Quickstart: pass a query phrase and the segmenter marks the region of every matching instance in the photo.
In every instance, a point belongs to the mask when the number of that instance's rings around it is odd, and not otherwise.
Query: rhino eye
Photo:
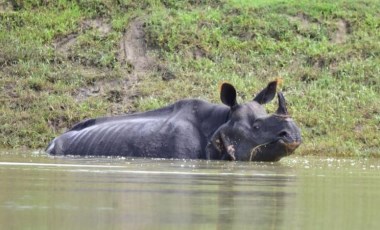
[[[253,130],[257,131],[261,129],[262,125],[262,120],[260,119],[256,119],[252,124],[252,126]]]

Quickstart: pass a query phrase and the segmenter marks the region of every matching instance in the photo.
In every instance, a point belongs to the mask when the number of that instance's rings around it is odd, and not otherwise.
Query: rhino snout
[[[294,149],[299,146],[302,142],[301,134],[300,133],[299,129],[297,129],[293,131],[291,130],[284,130],[280,131],[277,135],[278,140],[282,140],[285,144],[290,144],[296,146]]]

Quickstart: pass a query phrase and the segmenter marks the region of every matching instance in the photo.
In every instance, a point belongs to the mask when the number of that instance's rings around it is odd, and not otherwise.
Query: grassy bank
[[[103,0],[91,1],[0,1],[0,123],[1,127],[0,148],[42,148],[53,138],[75,123],[85,118],[152,109],[168,104],[182,98],[197,97],[218,103],[218,87],[221,81],[229,81],[238,87],[240,101],[251,100],[252,96],[269,81],[281,76],[284,80],[282,89],[288,101],[291,113],[302,129],[304,143],[296,153],[338,156],[380,156],[380,86],[380,2],[375,0],[353,1],[234,1],[211,0],[199,1],[122,1]],[[268,105],[268,111],[274,111],[276,104]]]

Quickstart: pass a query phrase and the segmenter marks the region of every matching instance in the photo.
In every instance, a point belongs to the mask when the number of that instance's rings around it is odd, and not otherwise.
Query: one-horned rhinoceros
[[[60,136],[51,141],[46,151],[53,155],[115,156],[161,158],[205,159],[222,160],[257,161],[277,161],[283,157],[292,154],[301,142],[300,130],[288,114],[285,99],[282,93],[278,92],[278,109],[274,114],[268,115],[263,106],[276,96],[277,80],[268,84],[253,100],[244,104],[238,104],[236,98],[236,90],[230,83],[224,83],[221,87],[220,98],[224,105],[213,104],[197,99],[182,100],[163,108],[146,112],[110,117],[103,117],[82,121]]]

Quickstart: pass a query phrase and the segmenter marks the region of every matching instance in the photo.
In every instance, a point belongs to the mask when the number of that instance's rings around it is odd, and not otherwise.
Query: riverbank
[[[43,148],[51,139],[82,119],[158,108],[182,98],[196,97],[218,103],[218,87],[221,82],[228,81],[237,86],[240,102],[251,100],[253,94],[265,86],[268,81],[281,76],[285,80],[282,89],[288,101],[290,112],[301,128],[304,142],[296,154],[343,156],[380,156],[380,140],[378,136],[380,128],[380,33],[379,27],[380,3],[374,0],[356,1],[321,1],[317,3],[306,1],[227,1],[216,0],[183,2],[175,1],[141,1],[137,2],[99,0],[78,2],[64,1],[0,1],[0,101],[0,148]],[[272,113],[277,106],[273,103],[267,106]]]

